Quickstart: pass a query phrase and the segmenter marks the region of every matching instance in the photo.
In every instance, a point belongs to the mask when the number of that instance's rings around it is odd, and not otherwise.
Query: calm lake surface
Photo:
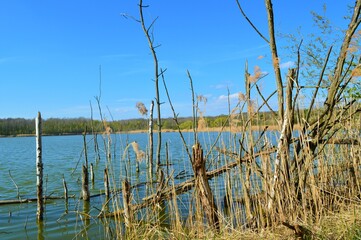
[[[49,196],[63,196],[63,176],[67,183],[69,194],[75,196],[66,203],[64,199],[46,201],[44,220],[43,224],[39,226],[36,221],[36,202],[0,205],[0,239],[106,239],[105,226],[97,217],[105,200],[103,195],[91,198],[90,204],[84,206],[81,198],[81,168],[85,161],[83,136],[46,136],[42,138],[43,146],[44,182],[44,195]],[[121,181],[128,177],[132,185],[145,183],[147,179],[147,165],[145,160],[139,163],[139,172],[136,172],[136,158],[130,143],[136,141],[139,145],[139,149],[146,152],[148,136],[145,132],[137,134],[112,134],[110,138],[111,153],[111,161],[106,160],[106,148],[103,146],[108,144],[108,136],[97,136],[100,158],[98,162],[94,146],[94,137],[90,135],[86,137],[88,157],[88,162],[93,164],[95,176],[94,184],[90,184],[91,195],[99,194],[104,192],[103,176],[105,167],[108,167],[111,174],[110,180],[112,188],[120,189]],[[19,137],[17,138],[0,138],[0,200],[36,198],[35,137]],[[192,177],[192,169],[184,146],[178,133],[162,133],[162,139],[163,145],[162,164],[165,164],[165,144],[168,144],[168,159],[171,164],[168,169],[165,165],[162,169],[172,175],[175,184],[182,182]],[[212,132],[199,134],[199,139],[206,155],[219,134]],[[216,145],[221,148],[235,145],[237,137],[226,132],[221,134]],[[227,159],[212,151],[207,159],[207,166],[214,168],[223,166]],[[213,188],[217,188],[217,194],[216,199],[221,199],[224,195],[223,178],[220,177],[211,181]],[[187,214],[187,202],[191,196],[191,192],[178,197],[181,204],[177,205]],[[184,137],[190,150],[193,143],[193,133],[184,133]],[[145,196],[145,186],[132,193],[138,200]],[[86,212],[92,217],[86,220],[81,212]],[[156,150],[157,134],[154,134],[154,144]]]

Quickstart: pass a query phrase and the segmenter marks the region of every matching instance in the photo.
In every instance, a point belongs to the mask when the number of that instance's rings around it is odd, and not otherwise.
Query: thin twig
[[[11,174],[11,172],[9,169],[9,174],[10,178],[14,184],[17,190],[17,198],[20,199],[22,198],[20,198],[19,189]]]
[[[194,144],[197,143],[197,108],[195,100],[195,95],[194,90],[192,77],[191,76],[189,70],[187,70],[187,74],[190,82],[190,84],[192,95],[192,108],[193,126],[194,140]]]
[[[177,128],[184,146],[187,153],[188,157],[191,163],[192,160],[192,157],[189,149],[186,143],[185,139],[181,130],[180,125],[178,121],[178,117],[175,111],[170,97],[166,83],[164,78],[162,74],[162,77],[163,83],[166,93],[171,109],[173,113],[173,119],[175,122],[177,126]]]

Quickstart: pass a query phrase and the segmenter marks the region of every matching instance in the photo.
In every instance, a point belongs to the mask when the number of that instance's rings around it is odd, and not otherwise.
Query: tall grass
[[[332,47],[325,58],[310,104],[301,111],[299,97],[302,90],[298,82],[300,67],[289,69],[286,80],[282,80],[274,30],[272,0],[265,0],[268,17],[269,43],[277,88],[270,96],[263,96],[257,83],[264,76],[259,68],[255,68],[253,75],[249,74],[247,63],[245,69],[245,94],[240,94],[239,102],[233,110],[228,103],[228,117],[215,137],[209,132],[204,110],[199,103],[205,105],[208,99],[194,94],[191,74],[187,72],[191,84],[193,119],[193,137],[186,140],[178,125],[183,151],[176,162],[169,156],[168,145],[163,142],[158,81],[162,78],[169,103],[174,114],[174,121],[178,122],[164,78],[164,71],[158,67],[158,58],[155,50],[153,28],[156,18],[146,27],[142,9],[147,7],[140,0],[139,5],[141,25],[153,57],[155,79],[158,135],[156,157],[153,156],[153,129],[150,123],[147,151],[140,149],[136,143],[127,144],[120,160],[107,154],[110,167],[112,161],[120,161],[120,166],[127,172],[119,179],[115,171],[109,170],[114,195],[106,204],[112,207],[105,211],[105,219],[113,218],[110,230],[115,238],[145,239],[196,238],[229,238],[233,237],[252,238],[258,237],[277,238],[281,235],[306,238],[328,238],[329,233],[336,232],[344,237],[360,237],[360,219],[357,215],[361,201],[360,185],[361,169],[360,105],[356,100],[345,96],[344,91],[354,76],[350,75],[357,63],[348,51],[352,37],[359,24],[361,1],[355,2],[355,9],[340,49],[338,58],[330,79],[325,104],[321,107],[314,107],[318,92],[324,78]],[[146,155],[148,164],[145,182],[141,182],[136,163]],[[274,112],[267,101],[277,92],[278,110]],[[351,223],[351,227],[332,228],[333,216],[338,216],[338,223],[341,227]],[[251,97],[251,92],[256,89],[262,101],[259,105]],[[260,110],[267,107],[272,113],[271,119],[266,119]],[[104,140],[105,152],[110,153],[111,142]],[[276,123],[273,131],[267,131],[269,123]],[[117,193],[123,181],[122,196]],[[157,165],[157,171],[153,172],[153,159]],[[200,166],[200,160],[205,159],[205,167]],[[300,49],[298,49],[298,65],[300,62]],[[238,1],[239,10],[245,15]],[[104,127],[109,137],[111,132]],[[133,146],[133,152],[129,151],[129,146]],[[138,104],[138,109],[145,107]],[[300,124],[296,130],[295,123]]]
[[[156,182],[148,173],[146,182],[140,182],[135,163],[145,156],[137,143],[132,142],[125,147],[120,159],[112,158],[107,161],[121,161],[121,168],[127,169],[125,176],[117,176],[115,171],[109,170],[113,195],[107,204],[112,216],[103,218],[109,228],[107,233],[117,238],[143,239],[196,238],[227,238],[233,236],[245,238],[260,237],[277,237],[284,233],[290,237],[297,236],[319,238],[326,237],[332,232],[349,236],[359,236],[360,218],[358,216],[360,200],[360,130],[353,127],[359,125],[359,118],[351,117],[342,125],[342,129],[328,142],[321,141],[317,146],[317,154],[313,155],[308,148],[301,149],[305,158],[304,167],[299,170],[293,161],[300,161],[295,153],[297,141],[303,141],[302,145],[307,146],[309,139],[303,137],[302,129],[291,132],[294,140],[291,145],[289,158],[290,178],[286,177],[283,166],[280,170],[280,180],[275,186],[275,195],[272,210],[268,209],[276,158],[275,148],[280,135],[278,131],[262,131],[254,130],[231,132],[223,130],[218,138],[204,126],[202,132],[198,132],[198,138],[204,145],[208,173],[235,162],[239,163],[213,178],[209,179],[219,220],[220,229],[216,232],[208,222],[196,191],[192,189],[183,193],[177,189],[177,184],[192,180],[192,176],[186,176],[180,180],[176,174],[183,171],[192,175],[192,166],[188,161],[187,154],[183,148],[182,157],[163,152],[161,168]],[[130,182],[130,201],[131,227],[124,223],[124,205],[122,196],[118,194],[121,187],[119,177]],[[336,217],[341,221],[338,229],[331,227]],[[173,163],[173,157],[183,159],[184,163]],[[296,185],[294,179],[301,179],[300,188]],[[191,138],[186,141],[189,148],[193,143]],[[239,119],[239,127],[248,119]],[[260,126],[265,124],[259,120]]]

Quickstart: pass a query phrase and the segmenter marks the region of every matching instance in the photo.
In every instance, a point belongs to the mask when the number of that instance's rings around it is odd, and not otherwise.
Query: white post
[[[42,152],[42,140],[41,138],[42,134],[41,119],[41,115],[38,111],[38,115],[35,121],[36,127],[36,166],[37,186],[37,220],[42,222],[43,218],[43,213],[44,209],[43,204],[43,191],[42,187],[43,183],[43,173]]]

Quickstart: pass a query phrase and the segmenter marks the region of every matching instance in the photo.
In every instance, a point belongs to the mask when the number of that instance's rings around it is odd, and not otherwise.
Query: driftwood
[[[346,139],[330,138],[332,139],[324,140],[319,140],[319,143],[332,144],[349,145],[361,145],[360,141],[357,139]]]
[[[314,235],[311,230],[301,225],[297,224],[291,224],[285,221],[283,221],[282,224],[283,225],[290,229],[294,231],[297,238],[298,239],[305,239],[312,238]]]
[[[34,202],[38,200],[38,198],[23,198],[25,199],[20,199],[6,200],[2,200],[0,201],[0,205],[14,204],[25,203],[29,203]],[[45,196],[41,199],[44,201],[45,200],[50,200],[65,199],[65,197],[49,196]],[[76,197],[74,196],[76,195],[69,196],[73,198]]]

